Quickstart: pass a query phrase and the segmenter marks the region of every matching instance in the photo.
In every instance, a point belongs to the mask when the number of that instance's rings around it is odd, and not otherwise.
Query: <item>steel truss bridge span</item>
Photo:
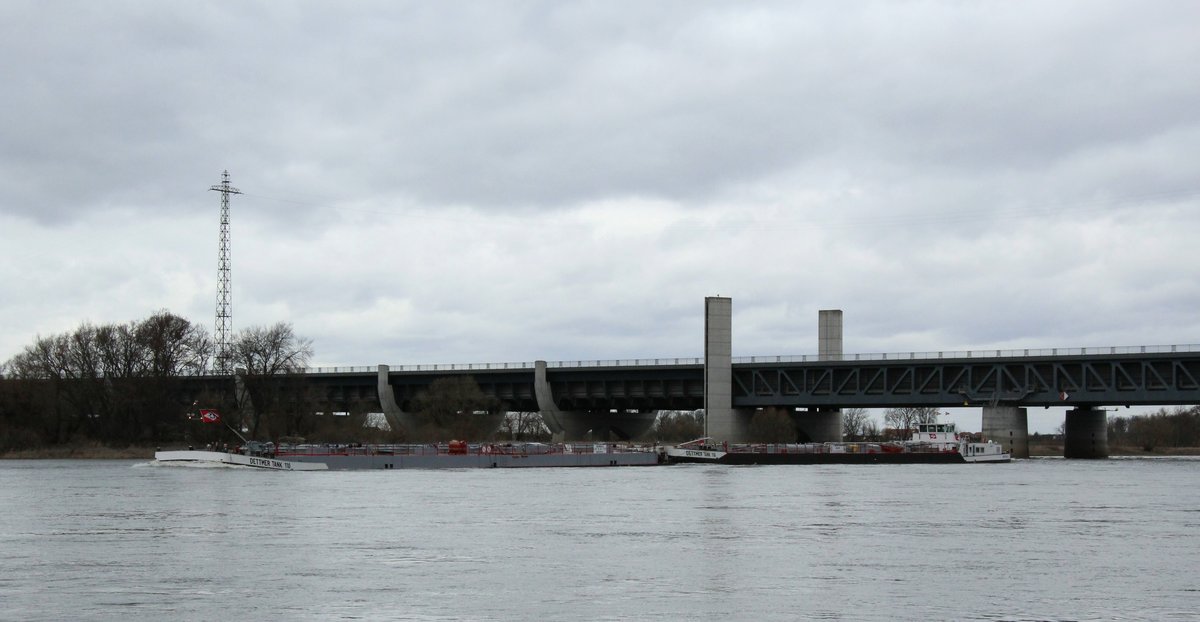
[[[1200,351],[1178,351],[1149,353],[1049,355],[961,359],[928,359],[819,362],[815,363],[737,364],[733,365],[733,398],[735,406],[756,407],[787,405],[821,407],[983,406],[1001,404],[1027,406],[1149,405],[1200,404]]]

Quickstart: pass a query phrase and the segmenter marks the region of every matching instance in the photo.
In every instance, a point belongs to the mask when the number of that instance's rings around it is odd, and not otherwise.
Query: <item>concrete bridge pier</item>
[[[995,441],[1011,452],[1013,458],[1029,458],[1028,423],[1027,409],[1014,406],[984,406],[982,410],[982,432],[985,438]]]
[[[714,409],[712,415],[705,408],[705,422],[704,435],[718,441],[724,442],[741,443],[751,441],[752,420],[756,409],[741,409],[729,408],[720,410]]]
[[[1064,457],[1087,459],[1107,458],[1109,456],[1107,438],[1107,423],[1105,411],[1089,406],[1082,406],[1067,411],[1065,422]]]
[[[842,419],[842,413],[840,409],[809,409],[805,412],[797,413],[795,420],[797,429],[801,434],[801,438],[807,438],[807,442],[823,443],[828,442],[841,442],[843,438]]]
[[[416,429],[416,421],[412,415],[401,410],[395,399],[395,395],[389,379],[390,367],[384,364],[379,364],[377,374],[377,390],[380,406],[393,432],[403,429],[412,431]]]
[[[809,442],[839,442],[843,441],[842,414],[841,409],[813,408],[797,417],[797,427],[802,434],[807,436]],[[818,310],[818,359],[822,361],[840,361],[843,356],[843,311],[839,309]]]

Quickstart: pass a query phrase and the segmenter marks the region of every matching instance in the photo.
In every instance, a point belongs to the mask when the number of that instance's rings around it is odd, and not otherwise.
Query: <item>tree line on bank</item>
[[[245,395],[238,396],[232,379],[218,381],[198,395],[187,395],[184,382],[191,376],[210,375],[216,347],[207,329],[164,310],[129,324],[82,325],[71,332],[38,338],[20,353],[0,365],[0,453],[65,445],[137,446],[235,444],[240,441],[233,429],[253,440],[328,442],[416,442],[490,438],[497,429],[535,441],[548,435],[539,416],[505,417],[503,405],[483,392],[473,379],[453,377],[437,380],[414,401],[415,429],[383,429],[368,417],[380,410],[377,399],[335,403],[305,382],[304,370],[313,355],[312,340],[297,335],[289,323],[246,328],[234,336],[230,366],[241,369]],[[219,412],[221,424],[202,423],[197,414],[203,409]]]
[[[164,309],[144,319],[123,324],[83,325],[71,332],[39,338],[0,366],[0,452],[77,443],[97,443],[114,447],[168,443],[186,438],[196,422],[187,417],[200,407],[232,412],[237,408],[232,384],[189,401],[183,397],[183,378],[210,373],[215,345],[206,329]],[[296,336],[290,324],[280,323],[267,327],[250,327],[238,333],[233,344],[233,365],[247,369],[247,389],[273,411],[284,395],[256,379],[303,368],[312,354],[311,341]]]
[[[1191,407],[1177,407],[1170,410],[1164,409],[1145,415],[1135,415],[1127,417],[1117,416],[1108,417],[1107,424],[1108,445],[1139,447],[1149,452],[1159,448],[1200,447],[1200,405]]]

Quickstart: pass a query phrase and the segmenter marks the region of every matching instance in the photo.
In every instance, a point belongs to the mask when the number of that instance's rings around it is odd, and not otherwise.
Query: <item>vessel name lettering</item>
[[[279,469],[289,468],[290,464],[286,466],[282,461],[271,460],[254,457],[250,457],[249,460],[252,465]]]

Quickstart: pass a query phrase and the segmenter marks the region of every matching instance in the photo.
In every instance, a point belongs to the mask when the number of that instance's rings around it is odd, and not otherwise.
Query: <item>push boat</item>
[[[429,444],[289,444],[260,443],[251,441],[231,452],[209,451],[160,451],[155,454],[156,462],[218,463],[233,466],[295,471],[328,470],[572,467],[647,466],[661,464],[666,460],[662,448],[630,446],[606,443],[468,443],[463,441]]]
[[[876,443],[741,444],[718,443],[709,438],[702,438],[665,449],[667,463],[705,463],[743,465],[750,464],[876,464],[937,463],[998,463],[1011,461],[1011,453],[1005,451],[1001,445],[991,440],[974,440],[970,434],[956,432],[954,424],[946,423],[919,424],[908,441]]]

